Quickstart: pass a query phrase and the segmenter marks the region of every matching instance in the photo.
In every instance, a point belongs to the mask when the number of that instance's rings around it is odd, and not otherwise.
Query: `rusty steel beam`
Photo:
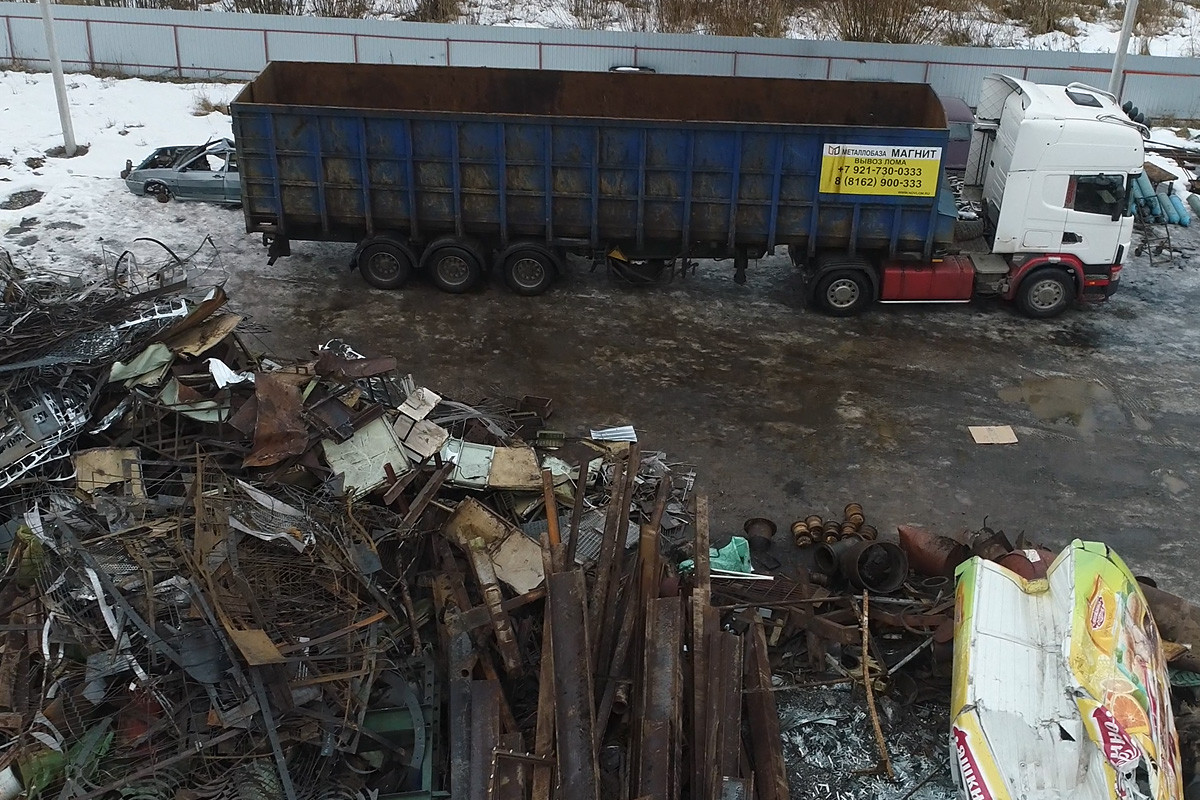
[[[498,681],[486,680],[471,682],[470,775],[468,800],[488,800],[495,760],[494,752],[500,741],[500,685]]]
[[[720,679],[719,737],[715,744],[719,774],[722,779],[736,778],[739,774],[739,759],[741,748],[741,736],[743,672],[743,638],[733,633],[723,632],[717,634],[717,639],[720,643],[720,652],[712,670]]]
[[[646,614],[642,674],[643,699],[638,710],[640,725],[635,722],[635,731],[638,735],[634,766],[636,779],[634,795],[659,800],[674,800],[679,797],[680,781],[678,751],[681,731],[682,655],[683,615],[679,597],[649,599]]]
[[[471,793],[472,721],[472,675],[476,660],[472,643],[467,632],[459,632],[451,638],[449,645],[449,723],[450,787],[452,797],[466,799]]]
[[[758,800],[790,800],[786,768],[783,757],[781,733],[778,712],[772,687],[770,666],[765,633],[762,623],[755,622],[748,631],[745,652],[745,698],[750,737],[750,750],[755,772],[754,782]]]
[[[713,611],[711,604],[709,511],[706,494],[698,494],[696,498],[695,543],[691,617],[692,714],[690,735],[692,763],[691,797],[699,799],[710,797],[708,770],[711,761],[707,746],[709,703],[707,690],[708,668],[708,625]]]
[[[607,600],[611,570],[619,538],[617,527],[618,522],[621,517],[620,506],[624,498],[625,476],[628,463],[625,459],[615,464],[612,490],[607,507],[599,560],[597,565],[594,592],[590,608],[590,631],[597,632],[602,622]],[[592,673],[596,673],[599,636],[593,644],[595,650],[589,654]]]
[[[574,568],[578,544],[578,537],[582,515],[585,503],[586,493],[586,485],[589,460],[580,460],[578,466],[579,478],[575,488],[575,494],[570,522],[569,537],[564,561],[567,568]]]
[[[589,662],[589,637],[584,575],[580,570],[552,574],[548,579],[549,595],[548,607],[551,620],[551,637],[553,654],[555,698],[555,724],[560,784],[569,789],[572,800],[599,800],[599,772],[594,742],[593,680]]]
[[[413,528],[429,505],[437,495],[445,481],[455,468],[455,464],[448,462],[437,469],[431,476],[415,497],[400,525],[400,532],[408,532]]]
[[[631,576],[629,588],[624,592],[625,598],[625,606],[614,654],[608,668],[603,674],[604,688],[597,710],[596,745],[598,751],[611,718],[618,687],[627,676],[626,665],[629,659],[629,652],[636,623],[644,612],[644,601]],[[635,577],[638,573],[637,555],[630,575]]]

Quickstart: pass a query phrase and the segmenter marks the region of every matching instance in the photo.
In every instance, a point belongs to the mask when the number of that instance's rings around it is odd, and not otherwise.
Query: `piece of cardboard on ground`
[[[1005,425],[994,425],[992,426],[968,426],[969,431],[976,444],[1011,444],[1019,442],[1011,426]]]
[[[140,450],[136,448],[98,448],[76,452],[73,456],[76,473],[76,487],[90,496],[99,490],[120,482],[129,482],[129,492],[135,497],[142,498],[146,496],[142,482],[140,458]]]

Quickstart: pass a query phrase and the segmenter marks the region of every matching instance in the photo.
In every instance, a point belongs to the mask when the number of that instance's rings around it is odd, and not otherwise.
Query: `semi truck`
[[[958,210],[942,163],[950,138],[943,104],[926,84],[678,75],[632,71],[589,72],[429,66],[272,62],[240,92],[231,106],[247,231],[261,235],[271,260],[290,254],[292,241],[353,241],[352,264],[374,288],[399,289],[419,269],[445,292],[469,292],[496,269],[515,293],[535,296],[550,288],[572,254],[606,261],[625,275],[652,276],[668,266],[696,259],[730,259],[740,284],[750,262],[785,247],[804,277],[806,300],[833,315],[846,316],[880,303],[966,302],[979,295],[1006,298],[1031,317],[1054,317],[1078,301],[1103,301],[1115,292],[1133,232],[1129,187],[1143,168],[1145,128],[1125,117],[1112,94],[1081,84],[1046,86],[1002,75],[988,76],[982,88],[972,161],[982,179],[982,235],[968,244],[955,239]]]

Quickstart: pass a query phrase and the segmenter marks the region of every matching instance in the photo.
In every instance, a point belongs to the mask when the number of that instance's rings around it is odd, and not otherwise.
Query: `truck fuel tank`
[[[928,263],[924,262],[894,260],[882,262],[882,273],[881,302],[968,301],[973,295],[975,276],[975,269],[970,258],[963,256],[946,256]]]

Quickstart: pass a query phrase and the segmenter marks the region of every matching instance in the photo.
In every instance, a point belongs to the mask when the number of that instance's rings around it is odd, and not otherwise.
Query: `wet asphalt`
[[[888,534],[900,523],[919,523],[946,535],[988,526],[1057,548],[1077,537],[1108,542],[1141,574],[1153,576],[1166,588],[1200,599],[1197,491],[1200,487],[1200,310],[1200,235],[1180,230],[1174,263],[1151,266],[1143,256],[1127,266],[1122,290],[1105,306],[1076,309],[1051,322],[1026,320],[1004,302],[877,307],[856,319],[833,319],[803,307],[799,277],[783,254],[751,265],[747,286],[735,285],[730,263],[702,262],[697,274],[661,287],[632,289],[580,260],[551,293],[533,299],[514,296],[499,281],[466,296],[447,295],[419,279],[396,293],[371,289],[346,267],[351,247],[297,242],[292,256],[269,268],[262,259],[240,255],[228,265],[236,308],[264,327],[263,345],[283,355],[301,355],[325,339],[341,337],[366,354],[394,356],[420,383],[467,403],[483,397],[539,395],[554,398],[553,428],[577,435],[592,426],[633,424],[644,449],[663,450],[682,472],[693,467],[711,503],[714,538],[740,532],[747,517],[766,517],[778,523],[775,551],[786,564],[796,555],[786,530],[799,517],[838,513],[851,500],[864,506],[868,521]],[[1017,444],[976,445],[968,431],[970,425],[1012,425]]]

